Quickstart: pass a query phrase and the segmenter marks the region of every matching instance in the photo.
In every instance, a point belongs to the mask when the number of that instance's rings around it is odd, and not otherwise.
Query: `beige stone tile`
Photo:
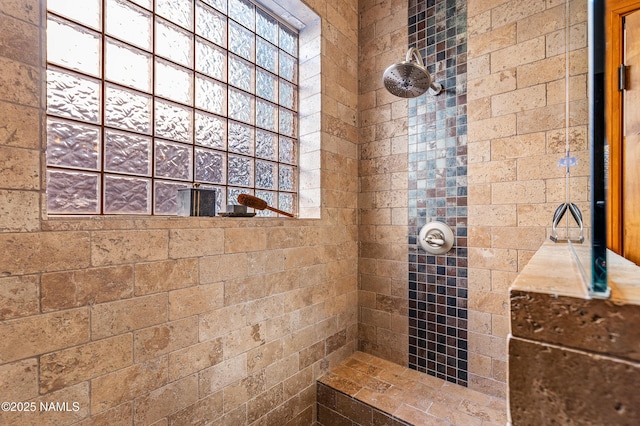
[[[135,361],[138,362],[152,358],[196,344],[198,340],[197,324],[198,318],[195,316],[166,323],[140,330],[134,332]]]
[[[469,334],[469,351],[497,359],[505,360],[507,352],[507,344],[505,338],[471,332]]]
[[[4,15],[0,15],[0,32],[14,35],[11,38],[11,43],[3,44],[0,48],[0,56],[36,67],[39,63],[37,55],[29,54],[38,48],[40,32],[38,27],[22,20]]]
[[[501,398],[506,398],[506,393],[507,387],[505,383],[494,380],[491,378],[484,377],[475,375],[476,374],[469,374],[469,388],[485,393],[485,394],[495,396]],[[503,423],[497,422],[500,424],[505,424]]]
[[[252,399],[247,402],[247,421],[251,423],[257,420],[261,417],[265,415],[275,407],[279,406],[284,401],[284,396],[282,384],[273,387]]]
[[[167,416],[180,411],[186,407],[193,404],[197,401],[198,389],[198,382],[196,374],[168,384],[161,388],[154,390],[148,394],[136,399],[134,403],[134,422],[141,424],[150,424]]]
[[[21,276],[0,278],[0,320],[4,320],[26,316],[30,316],[39,312],[40,308],[38,293],[38,277],[34,275],[30,276]]]
[[[264,250],[266,247],[266,234],[265,230],[258,228],[229,228],[225,230],[224,241],[225,248],[224,249],[225,253],[249,252],[250,251]]]
[[[66,272],[59,272],[42,275],[40,292],[41,296],[41,304],[43,312],[83,306],[129,298],[133,295],[133,285],[134,275],[132,266],[118,266],[116,267],[95,268]]]
[[[0,231],[9,232],[30,232],[39,230],[40,226],[39,209],[39,193],[30,191],[10,191],[0,191]]]
[[[91,378],[117,370],[131,365],[133,361],[133,343],[131,334],[126,334],[47,354],[40,357],[39,371],[40,393],[48,393]]]
[[[505,204],[503,205],[476,205],[468,207],[469,221],[469,225],[474,226],[479,226],[478,231],[483,232],[485,227],[508,226],[516,226],[516,222],[518,217],[516,213],[519,206],[512,204]],[[470,265],[480,266],[475,264],[470,262]]]
[[[223,353],[222,338],[216,339],[193,345],[177,351],[171,352],[168,359],[169,365],[169,381],[173,381],[180,378],[184,377],[222,362],[223,358]]]
[[[38,363],[36,358],[30,358],[7,364],[0,366],[0,398],[3,401],[26,401],[38,396]]]
[[[5,189],[24,190],[36,190],[40,188],[40,159],[38,151],[0,145],[0,187]],[[10,194],[20,194],[14,191],[9,192],[4,191],[0,193],[7,202]],[[31,194],[32,198],[37,194]]]
[[[155,230],[133,231],[129,230],[127,231],[114,231],[96,232],[92,233],[91,246],[91,258],[93,266],[101,266],[137,262],[147,262],[167,259],[168,253],[168,236],[167,231],[161,230]]]
[[[222,416],[224,412],[223,407],[223,393],[221,390],[220,392],[214,393],[181,410],[169,416],[168,419],[170,425],[185,425],[206,424],[209,422]]]
[[[477,376],[486,377],[490,377],[492,373],[492,360],[489,356],[482,355],[475,353],[469,353],[469,373]],[[484,394],[480,392],[478,393]]]
[[[558,6],[550,8],[528,16],[524,16],[523,19],[518,22],[518,41],[520,42],[524,41],[559,30],[564,29],[565,25],[565,5],[558,5]]]
[[[376,407],[382,411],[393,413],[395,414],[399,408],[403,405],[401,401],[391,396],[367,388],[363,388],[355,394],[356,398],[368,404]]]
[[[91,308],[91,335],[94,340],[143,328],[162,323],[168,320],[168,299],[166,294],[158,294],[154,295],[146,296],[94,305]]]
[[[247,353],[247,369],[250,374],[254,373],[257,371],[265,368],[276,362],[282,358],[283,348],[282,341],[278,339],[265,344],[252,350]]]
[[[482,424],[483,420],[463,412],[453,409],[449,406],[443,405],[435,402],[428,410],[428,413],[453,425],[475,426],[479,426]]]
[[[7,0],[0,5],[0,11],[6,15],[15,17],[34,24],[39,24],[40,12],[39,2],[36,0]]]
[[[224,412],[228,412],[233,410],[239,406],[246,403],[249,400],[266,391],[265,376],[264,371],[260,371],[226,387],[223,391]]]
[[[301,357],[296,353],[284,358],[276,361],[265,368],[266,382],[267,389],[277,384],[282,382],[298,373],[300,369],[300,361]]]
[[[492,184],[492,204],[530,203],[544,203],[546,198],[545,189],[545,182],[542,180],[523,180],[525,181],[505,182],[496,182]]]
[[[432,426],[439,425],[444,426],[450,424],[446,421],[438,418],[425,412],[418,409],[405,404],[403,404],[398,408],[397,408],[393,414],[396,417],[412,424],[418,424],[428,426]]]
[[[316,383],[314,379],[313,367],[309,367],[304,369],[284,380],[283,384],[284,398],[286,399],[290,398],[294,396],[302,389],[312,386]]]
[[[133,410],[132,406],[133,402],[128,402],[90,417],[77,424],[79,426],[103,426],[128,425],[133,423],[133,419],[132,414]]]
[[[14,233],[0,234],[0,264],[2,268],[3,275],[16,275],[88,268],[90,261],[89,246],[90,236],[88,232],[48,232],[44,233]]]
[[[509,248],[533,250],[537,250],[545,239],[545,230],[541,228],[513,227],[496,228],[492,229],[492,246],[496,248]]]
[[[518,267],[517,250],[510,249],[488,248],[481,248],[471,247],[468,252],[469,254],[469,264],[474,265],[480,268],[501,270],[506,271],[517,271]]]
[[[39,113],[37,109],[0,101],[0,145],[25,148],[30,149],[39,149],[40,136],[39,131]]]
[[[137,296],[167,291],[192,286],[198,283],[198,259],[180,259],[157,262],[137,264],[135,266],[135,293]]]
[[[25,106],[35,107],[39,107],[41,81],[39,72],[34,68],[28,65],[2,57],[0,57],[0,69],[5,70],[0,76],[0,100],[7,101]],[[38,162],[40,157],[32,152],[33,159],[25,164],[30,164],[34,161]],[[13,164],[13,161],[8,162]],[[33,172],[32,169],[29,173]]]
[[[244,305],[234,305],[228,307],[222,308],[199,316],[199,340],[202,341],[225,335],[232,331],[237,330],[247,325],[246,321]]]
[[[33,425],[35,426],[53,424],[74,424],[89,416],[89,386],[88,381],[41,396],[30,401],[36,404],[37,411],[9,412],[0,411],[0,424],[7,425]],[[64,404],[64,410],[60,411],[55,411],[56,404]],[[77,406],[73,404],[77,402]],[[39,407],[47,407],[48,409]]]
[[[211,283],[240,278],[247,276],[247,254],[243,253],[228,254],[217,256],[211,256],[199,258],[200,278],[200,283]]]
[[[512,159],[505,160],[502,160],[476,164],[469,164],[468,168],[470,173],[469,180],[469,184],[478,184],[509,181],[516,180],[517,174],[517,161]]]
[[[496,71],[491,67],[491,74],[485,75],[483,73],[485,67],[475,72],[482,75],[478,77],[468,81],[468,100],[472,101],[481,99],[512,91],[517,88],[517,81],[515,68]],[[474,134],[483,128],[479,126],[487,127],[491,122],[488,116],[478,124],[474,121],[469,122],[469,125],[474,124],[468,128],[469,141],[474,141],[490,139],[490,137],[477,138]],[[493,134],[501,135],[497,137],[509,136],[509,134],[499,134],[506,131],[498,132],[494,130]],[[484,101],[482,106],[489,107],[488,101]],[[473,110],[479,106],[477,104],[472,107]],[[482,66],[484,63],[478,63],[477,66]],[[494,126],[499,123],[493,122]],[[515,131],[510,133],[515,135]],[[484,133],[488,133],[487,129]],[[476,114],[473,114],[476,119]]]
[[[158,389],[167,383],[168,375],[168,364],[167,357],[160,357],[141,363],[95,378],[91,380],[91,412],[94,414],[119,405],[125,402],[129,401],[154,389]]]
[[[245,353],[231,359],[226,360],[209,368],[202,370],[198,373],[199,387],[199,394],[200,398],[221,390],[227,386],[244,378],[247,377],[247,357]]]
[[[224,284],[224,305],[229,306],[262,298],[266,296],[269,292],[268,285],[269,276],[263,276],[256,276],[240,279],[226,281]]]
[[[479,311],[474,309],[470,309],[468,315],[469,315],[468,324],[468,330],[471,332],[483,334],[491,334],[491,314],[486,312]]]
[[[265,344],[265,339],[264,335],[265,331],[265,322],[247,326],[233,331],[223,337],[225,359],[231,358],[246,352],[259,346]]]
[[[225,231],[218,228],[200,228],[198,229],[174,229],[169,232],[169,257],[174,258],[199,257],[220,254],[224,253],[224,239]]]
[[[516,25],[514,22],[513,24],[496,27],[492,31],[487,31],[470,38],[468,45],[468,52],[469,56],[474,58],[489,53],[495,52],[513,45],[516,44]]]
[[[540,12],[544,10],[546,6],[545,3],[539,2],[531,2],[524,0],[513,0],[515,1],[505,2],[495,7],[492,11],[492,23],[495,27],[522,20],[529,16]]]
[[[85,343],[89,340],[89,314],[88,309],[75,309],[0,322],[0,335],[4,336],[0,341],[0,363],[5,363]]]
[[[205,313],[224,307],[224,287],[222,283],[215,283],[217,284],[199,285],[169,292],[169,318],[172,320]]]
[[[472,416],[476,418],[482,419],[482,421],[486,421],[498,424],[506,424],[507,419],[506,415],[506,411],[499,410],[492,408],[480,405],[468,400],[464,400],[457,409],[462,412]]]

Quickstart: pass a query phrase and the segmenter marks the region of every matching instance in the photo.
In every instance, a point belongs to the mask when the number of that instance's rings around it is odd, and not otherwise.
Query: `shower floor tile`
[[[356,352],[318,380],[322,384],[348,397],[353,402],[362,403],[387,414],[398,420],[397,425],[444,425],[479,426],[502,425],[507,424],[506,404],[504,399],[490,396],[390,362],[362,352]],[[327,416],[329,412],[338,416],[345,416],[335,411],[335,407],[328,405],[319,398],[320,412]],[[367,425],[352,418],[352,425]]]

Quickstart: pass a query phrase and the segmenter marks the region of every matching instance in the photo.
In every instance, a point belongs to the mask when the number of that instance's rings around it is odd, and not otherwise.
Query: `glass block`
[[[256,157],[272,160],[277,160],[278,144],[278,139],[277,135],[257,129],[256,132]]]
[[[284,108],[280,108],[279,115],[279,132],[284,135],[292,137],[296,137],[297,131],[297,123],[296,118],[292,112]]]
[[[47,0],[46,5],[48,10],[59,14],[100,31],[102,22],[101,15],[102,0]]]
[[[233,55],[229,55],[229,83],[234,86],[251,93],[254,93],[254,70],[255,68],[252,64]]]
[[[150,10],[152,9],[152,0],[129,0],[132,1],[134,3],[138,4],[138,5],[147,9]]]
[[[280,48],[296,58],[298,55],[298,37],[296,33],[280,24]]]
[[[294,194],[286,193],[279,193],[278,200],[278,208],[281,210],[292,213],[296,213],[296,200],[295,202],[296,197]]]
[[[248,194],[253,195],[253,191],[248,189],[234,188],[228,188],[227,204],[239,204],[237,200],[238,195],[245,193]],[[254,210],[250,208],[248,209],[251,213]]]
[[[146,136],[106,129],[105,132],[105,158],[104,167],[105,171],[138,175],[151,176],[152,148],[152,139]]]
[[[252,127],[231,121],[229,122],[228,143],[228,150],[234,152],[249,155],[253,155],[254,149],[253,150],[254,130]]]
[[[226,181],[226,168],[227,162],[226,153],[202,148],[195,148],[195,180],[199,182],[203,182],[224,184]]]
[[[236,120],[251,124],[253,124],[254,114],[254,100],[253,96],[247,94],[233,89],[229,89],[228,117]]]
[[[192,147],[187,145],[156,140],[155,143],[155,175],[159,177],[163,177],[182,180],[191,180],[192,176]]]
[[[221,115],[226,115],[227,111],[227,93],[226,86],[211,79],[199,76],[196,77],[196,107],[214,113]]]
[[[151,42],[152,40],[152,17],[151,13],[132,4],[124,0],[107,0],[106,5],[106,33],[123,41],[128,42],[150,52],[152,48]]]
[[[227,0],[201,0],[204,2],[217,9],[225,14],[227,13]]]
[[[220,13],[198,2],[196,12],[196,33],[210,41],[226,48],[227,36],[227,18]]]
[[[277,194],[273,192],[263,191],[256,191],[256,196],[266,201],[269,206],[277,206]],[[256,210],[256,215],[260,217],[276,217],[278,214],[274,212],[267,209],[262,210]]]
[[[279,25],[276,19],[270,15],[266,12],[259,9],[256,10],[256,33],[276,46],[278,43],[278,39]]]
[[[192,124],[193,120],[192,109],[175,104],[159,100],[156,100],[155,107],[155,136],[182,142],[192,143],[193,139],[193,131]]]
[[[279,87],[279,103],[280,105],[293,110],[297,110],[297,90],[295,86],[281,79]]]
[[[104,190],[104,214],[151,214],[151,188],[152,184],[150,179],[105,175]]]
[[[100,164],[100,128],[86,124],[52,118],[48,118],[47,123],[47,146],[46,151],[47,165],[95,170],[99,170]]]
[[[294,173],[295,168],[290,166],[284,165],[281,164],[279,170],[279,189],[282,191],[295,191],[297,187],[296,181],[296,177]]]
[[[50,15],[47,21],[47,61],[94,76],[101,77],[101,38],[99,34],[75,24]]]
[[[193,30],[193,0],[182,0],[178,1],[172,0],[156,0],[156,13],[173,22],[189,30]]]
[[[280,137],[279,142],[279,161],[284,163],[293,164],[297,164],[297,157],[298,159],[297,150],[297,144],[294,140],[284,137]]]
[[[256,69],[256,95],[266,99],[274,103],[278,101],[278,78],[274,75],[260,69]]]
[[[277,47],[262,39],[258,37],[256,43],[256,64],[261,67],[273,73],[278,73],[278,51]]]
[[[154,214],[161,215],[177,215],[177,197],[178,189],[185,189],[193,186],[190,184],[156,180],[154,183]]]
[[[253,159],[248,157],[238,156],[229,154],[228,159],[228,184],[231,185],[248,187],[253,185]]]
[[[227,120],[223,118],[197,111],[196,110],[195,119],[195,143],[198,145],[222,150],[226,150],[227,144]]]
[[[49,69],[47,71],[47,113],[81,120],[94,123],[100,123],[101,99],[101,92],[100,83],[96,80],[71,73]]]
[[[190,33],[164,20],[156,18],[155,41],[155,53],[187,67],[193,67],[193,35]]]
[[[106,43],[106,78],[111,81],[149,93],[151,93],[152,81],[152,55],[118,42],[108,39]]]
[[[258,99],[256,102],[256,126],[266,129],[266,130],[277,131],[278,115],[278,110],[275,105],[265,101]]]
[[[129,90],[116,87],[108,84],[106,90],[105,113],[105,125],[121,128],[147,134],[151,134],[151,97]]]
[[[291,82],[296,83],[297,81],[297,60],[294,58],[281,51],[280,50],[279,61],[279,73],[281,77]]]
[[[203,40],[199,39],[196,42],[196,70],[202,73],[221,81],[226,81],[227,69],[227,55],[226,50],[220,48],[215,45]]]
[[[230,51],[252,62],[254,61],[254,51],[255,37],[252,32],[233,22],[229,22],[229,51]]]
[[[253,31],[255,27],[255,16],[254,11],[255,7],[250,1],[246,0],[229,0],[229,5],[228,16],[233,19],[237,22]]]
[[[156,70],[155,87],[156,95],[162,96],[181,103],[189,105],[193,105],[193,72],[158,59],[156,59]]]
[[[267,162],[258,160],[256,160],[256,178],[255,176],[256,184],[255,183],[256,188],[270,189],[275,190],[277,185],[278,173],[278,167],[276,163]]]
[[[89,214],[95,214],[100,213],[100,174],[96,173],[75,172],[67,171],[47,170],[47,182],[46,186],[47,200],[47,213],[52,214],[60,213]]]

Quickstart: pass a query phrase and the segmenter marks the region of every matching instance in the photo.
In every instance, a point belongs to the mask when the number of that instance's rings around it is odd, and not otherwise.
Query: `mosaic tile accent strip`
[[[434,80],[444,85],[445,91],[437,96],[427,94],[409,100],[409,210],[409,367],[463,386],[468,385],[467,306],[467,109],[466,89],[467,55],[466,2],[462,0],[409,0],[409,46],[418,48]],[[445,222],[452,228],[455,238],[454,248],[444,255],[429,255],[417,245],[416,237],[424,224],[435,220]]]

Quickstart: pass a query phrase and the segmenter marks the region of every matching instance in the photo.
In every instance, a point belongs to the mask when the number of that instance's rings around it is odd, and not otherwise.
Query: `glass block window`
[[[281,210],[296,212],[298,191],[298,33],[250,0],[47,0],[47,212],[58,215],[138,214],[173,215],[177,210],[177,190],[199,184],[201,188],[216,189],[218,210],[236,202],[240,193],[254,194]],[[275,215],[266,210],[256,213],[266,216]]]

